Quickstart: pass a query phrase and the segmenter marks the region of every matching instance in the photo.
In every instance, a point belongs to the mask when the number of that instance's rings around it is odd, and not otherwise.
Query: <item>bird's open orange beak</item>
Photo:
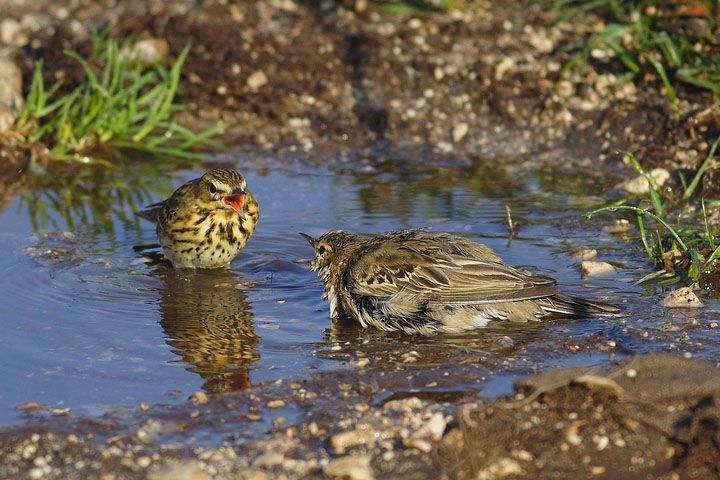
[[[236,189],[232,194],[224,196],[221,199],[222,203],[227,207],[232,209],[238,213],[241,219],[245,219],[244,208],[244,204],[245,192],[240,189]]]

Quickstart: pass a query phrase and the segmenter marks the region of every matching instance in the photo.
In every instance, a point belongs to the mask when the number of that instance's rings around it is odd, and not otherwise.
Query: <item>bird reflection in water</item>
[[[205,381],[202,388],[209,393],[219,393],[250,388],[249,367],[261,357],[255,350],[260,338],[253,330],[251,307],[241,283],[230,270],[216,270],[185,272],[162,268],[165,284],[161,292],[160,307],[161,325],[167,337],[166,341],[188,366],[188,370],[199,374]]]

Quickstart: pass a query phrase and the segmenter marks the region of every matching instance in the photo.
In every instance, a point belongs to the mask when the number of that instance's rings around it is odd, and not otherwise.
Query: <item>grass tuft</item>
[[[619,152],[627,157],[632,165],[647,181],[649,190],[648,198],[641,198],[636,205],[628,205],[629,199],[624,199],[611,205],[588,212],[586,218],[602,212],[630,211],[635,214],[641,241],[648,256],[657,270],[646,275],[635,283],[659,279],[658,283],[663,284],[675,283],[686,280],[697,281],[700,275],[717,267],[717,262],[720,257],[720,243],[717,239],[720,234],[720,227],[711,227],[705,199],[701,199],[698,205],[692,203],[691,196],[704,170],[699,170],[690,186],[686,188],[679,202],[674,203],[668,192],[661,189],[652,177],[644,171],[635,157],[627,152]],[[695,211],[695,215],[687,218],[672,213],[679,206],[691,207]],[[714,157],[715,149],[720,141],[720,137],[713,146],[705,163]],[[697,219],[698,215],[702,215],[702,219]]]
[[[100,160],[96,152],[117,148],[124,148],[160,155],[185,158],[198,158],[203,154],[190,150],[197,146],[217,146],[211,139],[224,128],[221,124],[197,134],[172,121],[172,115],[183,107],[173,101],[177,92],[181,69],[191,47],[186,46],[168,70],[159,62],[144,64],[140,57],[130,58],[127,47],[108,37],[107,29],[93,36],[91,58],[87,60],[73,51],[65,49],[64,53],[76,61],[84,70],[86,81],[67,94],[58,98],[56,94],[62,83],[61,79],[48,88],[44,85],[42,59],[36,63],[25,107],[19,116],[15,129],[31,143],[42,142],[46,144],[54,158],[88,163]]]
[[[399,15],[430,11],[437,12],[445,12],[451,10],[461,10],[466,8],[466,0],[370,0],[368,3],[372,9],[387,13]]]
[[[716,35],[720,14],[720,6],[716,0],[641,2],[614,0],[539,0],[540,4],[549,8],[559,22],[577,17],[586,21],[594,14],[594,21],[585,39],[569,47],[573,55],[563,68],[563,73],[573,70],[581,72],[593,58],[596,51],[605,53],[600,58],[617,59],[628,77],[655,74],[659,76],[669,101],[677,114],[678,107],[675,83],[680,82],[710,91],[714,95],[720,94],[720,52]]]

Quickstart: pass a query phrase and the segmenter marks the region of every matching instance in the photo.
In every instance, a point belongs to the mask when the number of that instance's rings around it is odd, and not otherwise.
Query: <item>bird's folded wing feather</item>
[[[546,276],[526,274],[498,262],[481,260],[465,256],[435,253],[431,256],[415,251],[405,251],[398,249],[369,252],[359,259],[353,268],[349,289],[352,294],[370,296],[391,296],[400,292],[417,295],[431,301],[450,304],[482,304],[524,300],[547,297],[556,293],[553,287],[557,282]]]
[[[136,212],[136,215],[156,223],[166,224],[172,221],[172,217],[178,209],[182,207],[183,203],[182,199],[186,197],[191,196],[191,192],[196,186],[201,179],[196,179],[179,187],[171,196],[164,200],[147,206],[141,211]]]
[[[166,201],[162,201],[157,203],[146,206],[142,210],[135,212],[136,215],[152,222],[157,222],[158,216],[164,205]]]

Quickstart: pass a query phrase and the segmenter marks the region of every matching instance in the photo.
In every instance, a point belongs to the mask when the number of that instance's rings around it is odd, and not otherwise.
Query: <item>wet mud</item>
[[[714,478],[718,476],[718,403],[720,399],[720,373],[708,363],[666,355],[630,356],[611,368],[572,367],[553,370],[517,381],[514,394],[493,400],[474,398],[470,391],[459,395],[388,394],[402,386],[401,374],[376,369],[372,363],[356,362],[348,371],[285,379],[241,393],[211,397],[197,395],[181,406],[141,405],[136,412],[118,412],[98,418],[85,418],[35,405],[23,406],[33,420],[26,426],[4,428],[0,433],[3,446],[1,474],[13,478],[339,478],[379,478],[386,475],[402,478],[623,478],[633,479]]]

